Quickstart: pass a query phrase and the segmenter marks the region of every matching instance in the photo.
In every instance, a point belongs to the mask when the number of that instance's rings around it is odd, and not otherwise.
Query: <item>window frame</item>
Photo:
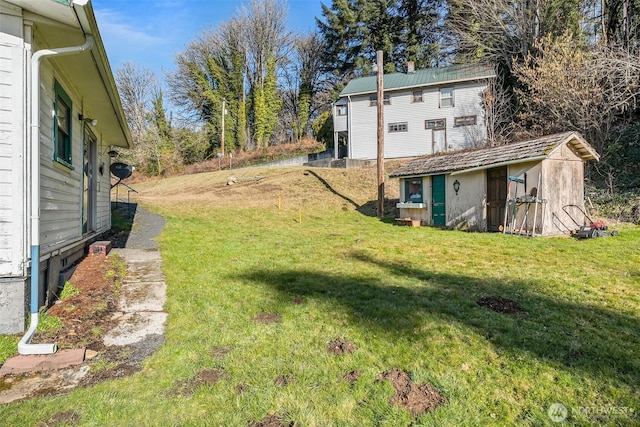
[[[56,80],[54,83],[53,128],[53,160],[73,170],[72,142],[73,108],[73,102],[60,83]],[[67,116],[65,122],[67,127],[66,131],[60,125],[59,118],[61,111],[60,105],[65,105]]]
[[[424,203],[424,184],[423,177],[414,177],[410,178],[404,178],[404,203]],[[411,185],[419,185],[419,197],[415,198],[411,198],[410,195]]]
[[[408,122],[395,122],[393,123],[388,123],[388,128],[387,126],[388,133],[408,132]]]
[[[340,105],[336,106],[336,115],[339,116],[347,116],[348,114],[348,106],[346,105]]]
[[[473,126],[477,124],[477,115],[472,115],[474,116],[463,116],[455,117],[454,120],[454,127]]]
[[[411,101],[413,103],[420,103],[424,102],[424,94],[423,90],[414,90],[413,92],[412,90]]]
[[[369,99],[369,106],[377,106],[377,95],[373,96],[370,96]],[[383,105],[391,105],[390,95],[384,95],[383,98]]]
[[[455,92],[453,87],[447,87],[445,88],[440,88],[440,92],[439,103],[440,108],[450,108],[455,106],[454,98],[454,94]],[[450,100],[450,105],[444,105],[444,100]],[[446,92],[450,92],[450,96],[443,97],[445,96],[442,95]]]
[[[441,118],[437,119],[429,119],[425,120],[425,129],[428,130],[445,130],[446,128],[446,118]],[[429,124],[431,123],[435,124],[432,126]]]

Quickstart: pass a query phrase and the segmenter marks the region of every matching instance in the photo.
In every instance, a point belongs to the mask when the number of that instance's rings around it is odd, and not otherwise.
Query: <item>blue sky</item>
[[[199,34],[204,30],[216,27],[218,23],[228,21],[245,2],[240,1],[222,0],[91,0],[113,73],[125,62],[132,62],[141,67],[152,69],[160,79],[164,76],[164,72],[174,69],[173,61],[175,53],[181,51]],[[288,17],[289,29],[297,33],[305,33],[315,31],[315,17],[321,15],[321,0],[288,0]],[[325,4],[330,5],[332,0],[324,0]]]

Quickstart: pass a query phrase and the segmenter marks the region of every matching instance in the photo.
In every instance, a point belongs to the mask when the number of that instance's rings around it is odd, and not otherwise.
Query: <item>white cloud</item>
[[[107,42],[109,41],[113,44],[134,45],[140,47],[147,47],[163,43],[163,38],[152,33],[154,29],[156,31],[160,30],[147,22],[143,27],[132,21],[124,14],[108,9],[95,10],[96,17],[102,38]]]

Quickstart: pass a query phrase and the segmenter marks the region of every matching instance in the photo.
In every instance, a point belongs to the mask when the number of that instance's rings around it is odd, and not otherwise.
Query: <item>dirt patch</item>
[[[521,306],[516,302],[512,300],[505,298],[494,296],[490,296],[481,298],[477,301],[478,305],[485,307],[495,312],[505,314],[514,314],[525,313]]]
[[[361,371],[359,370],[353,370],[351,371],[341,375],[340,378],[345,381],[346,381],[351,385],[352,385],[358,380],[361,375]]]
[[[298,424],[294,422],[285,422],[283,418],[275,415],[269,414],[259,421],[249,421],[249,427],[296,427]]]
[[[179,382],[173,390],[167,393],[167,396],[190,396],[201,386],[214,384],[221,380],[226,378],[227,374],[223,370],[217,369],[203,369],[193,378]]]
[[[232,350],[232,346],[217,346],[219,347],[215,347],[211,352],[212,357],[217,359],[222,358]]]
[[[86,347],[97,351],[104,350],[103,335],[116,325],[111,316],[117,309],[119,271],[117,264],[120,260],[114,257],[106,257],[102,255],[91,255],[83,259],[76,267],[68,281],[79,293],[63,301],[58,300],[52,307],[47,310],[47,315],[57,317],[63,325],[57,330],[36,334],[33,342],[56,342],[61,349],[68,348]]]
[[[263,324],[269,324],[278,322],[281,318],[281,315],[276,313],[271,313],[263,312],[253,318],[252,321]]]
[[[149,334],[139,341],[127,345],[105,346],[104,341],[105,334],[117,326],[116,316],[119,312],[118,301],[122,294],[121,282],[127,273],[123,260],[115,255],[92,255],[84,258],[75,266],[72,274],[68,280],[77,291],[74,296],[56,302],[47,312],[47,316],[54,316],[59,319],[61,326],[54,330],[40,332],[34,336],[33,343],[55,342],[59,349],[73,349],[85,347],[92,357],[87,357],[81,366],[63,370],[45,372],[36,376],[28,374],[4,378],[0,384],[0,388],[15,389],[15,401],[37,396],[64,394],[77,387],[89,387],[100,382],[129,376],[140,370],[142,362],[154,353],[164,342],[164,337],[159,334]],[[57,425],[54,420],[44,425]],[[69,422],[61,421],[62,425],[73,425]],[[36,384],[22,387],[22,383]]]
[[[341,338],[332,341],[328,344],[327,351],[328,353],[336,355],[349,354],[353,353],[358,348],[354,344]]]
[[[390,404],[401,406],[411,413],[414,417],[434,410],[445,402],[445,398],[432,385],[425,383],[417,384],[412,381],[408,373],[396,368],[394,368],[381,374],[378,378],[379,381],[385,380],[389,381],[396,391],[395,395],[390,400]]]
[[[80,420],[80,415],[72,411],[66,411],[57,413],[47,420],[40,423],[37,427],[43,427],[66,426],[74,426],[79,424]]]
[[[288,385],[293,382],[293,378],[289,375],[278,375],[274,381],[275,386],[279,386],[283,387]]]

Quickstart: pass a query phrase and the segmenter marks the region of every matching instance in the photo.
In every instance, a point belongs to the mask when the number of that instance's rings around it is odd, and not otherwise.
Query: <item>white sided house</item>
[[[566,234],[568,228],[575,227],[574,220],[582,223],[585,219],[581,212],[584,208],[584,166],[586,161],[599,159],[599,155],[577,132],[566,132],[501,146],[428,156],[409,161],[389,175],[393,178],[399,178],[400,188],[399,218],[418,220],[425,225],[476,231],[501,231],[529,236]]]
[[[33,315],[58,288],[60,272],[82,256],[86,245],[111,228],[109,154],[113,147],[130,147],[131,139],[121,103],[89,0],[0,0],[0,333],[16,333],[24,331],[29,306]]]
[[[467,64],[413,71],[411,64],[407,73],[387,74],[383,76],[384,98],[384,155],[386,159],[419,156],[483,146],[487,135],[483,99],[489,80],[495,78],[494,67],[478,64]],[[377,77],[374,75],[351,80],[340,94],[339,98],[333,105],[335,153],[336,158],[343,158],[368,160],[377,158]]]

